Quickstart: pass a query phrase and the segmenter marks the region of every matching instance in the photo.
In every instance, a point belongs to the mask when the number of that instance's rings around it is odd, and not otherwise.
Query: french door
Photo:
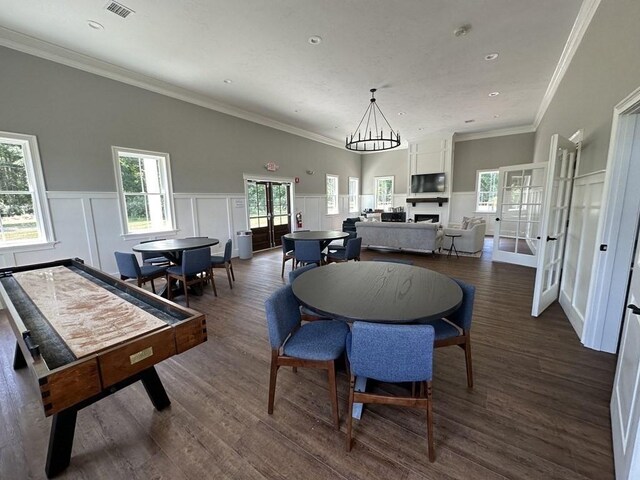
[[[560,282],[563,265],[569,210],[577,150],[576,144],[555,133],[552,137],[545,192],[537,262],[537,267],[532,306],[532,316],[537,317],[552,303],[558,299]]]
[[[291,183],[279,182],[247,180],[247,201],[249,217],[249,226],[253,234],[253,251],[263,250],[281,245],[281,236],[291,231]]]
[[[536,256],[538,249],[540,225],[542,213],[543,195],[546,177],[545,173],[547,162],[511,166],[499,168],[499,178],[496,223],[494,235],[493,260],[533,267],[536,267]]]

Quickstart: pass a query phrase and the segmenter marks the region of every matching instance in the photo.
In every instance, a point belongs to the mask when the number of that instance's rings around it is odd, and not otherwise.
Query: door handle
[[[550,241],[556,241],[557,239],[558,238],[554,237],[547,236],[547,239],[545,240]]]
[[[500,218],[497,218],[494,220],[499,221],[500,221]]]
[[[633,304],[630,304],[626,307],[630,309],[631,309],[633,314],[640,315],[640,308],[639,308]]]

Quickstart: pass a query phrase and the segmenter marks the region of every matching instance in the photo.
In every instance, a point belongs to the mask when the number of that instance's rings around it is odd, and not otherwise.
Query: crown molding
[[[214,100],[206,95],[202,95],[174,85],[80,53],[0,26],[0,45],[18,51],[133,86],[212,110],[302,137],[344,150],[344,144],[339,141],[283,123],[274,120],[255,113],[249,112]]]
[[[549,106],[576,52],[589,25],[599,5],[601,0],[584,0],[568,38],[558,63],[547,88],[540,105],[534,121],[534,127],[537,129]]]
[[[506,128],[486,131],[482,132],[462,133],[456,133],[454,136],[454,143],[464,141],[473,140],[519,134],[535,132],[536,128],[534,125],[525,125],[523,126]]]

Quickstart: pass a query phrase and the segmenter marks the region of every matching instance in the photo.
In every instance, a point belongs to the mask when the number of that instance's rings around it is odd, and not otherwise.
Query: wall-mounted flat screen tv
[[[411,193],[437,193],[445,191],[445,172],[441,173],[436,173],[412,175],[411,178]]]

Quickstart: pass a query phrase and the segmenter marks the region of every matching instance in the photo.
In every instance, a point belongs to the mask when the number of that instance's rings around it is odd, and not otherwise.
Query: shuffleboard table
[[[137,381],[141,381],[154,407],[160,411],[171,403],[153,365],[169,357],[183,352],[207,340],[205,315],[177,305],[89,266],[76,258],[47,263],[0,269],[0,300],[6,308],[9,321],[16,337],[14,369],[29,367],[37,382],[45,416],[53,416],[45,470],[48,477],[56,476],[70,464],[77,411]]]

